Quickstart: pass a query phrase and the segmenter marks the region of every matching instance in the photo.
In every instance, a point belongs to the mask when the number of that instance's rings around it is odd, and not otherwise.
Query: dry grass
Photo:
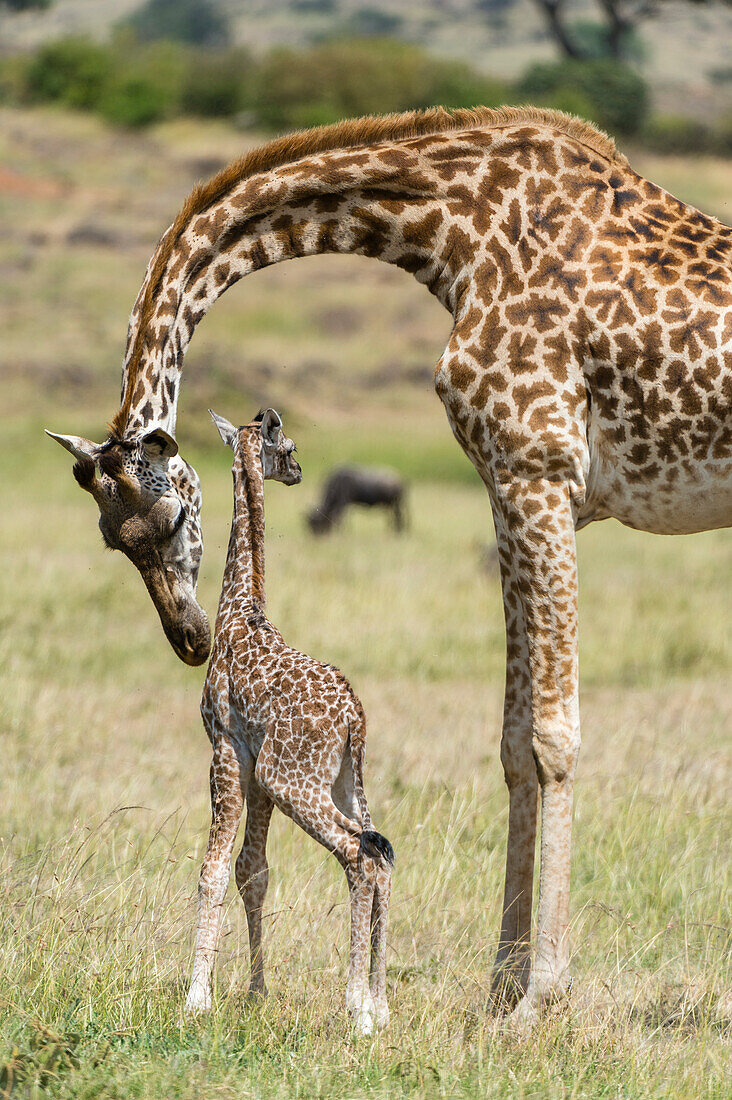
[[[528,1043],[502,1033],[485,1009],[498,924],[507,805],[498,760],[503,638],[498,581],[479,570],[479,544],[491,538],[488,501],[453,442],[427,383],[363,384],[388,354],[399,363],[421,333],[425,367],[438,356],[448,321],[419,289],[373,265],[351,265],[348,278],[302,264],[275,269],[220,306],[196,338],[180,442],[203,476],[207,549],[200,593],[210,612],[216,604],[230,511],[228,456],[198,405],[207,398],[234,420],[260,396],[285,403],[306,471],[303,488],[267,487],[270,613],[292,643],[343,666],[364,700],[370,725],[367,783],[375,819],[398,851],[388,959],[393,1026],[373,1041],[351,1042],[343,1014],[347,914],[345,885],[335,862],[281,818],[273,827],[266,933],[272,998],[254,1014],[241,1011],[247,966],[243,906],[230,892],[213,1015],[200,1023],[183,1019],[182,1004],[191,959],[198,867],[206,837],[208,747],[196,708],[203,673],[182,667],[165,645],[154,610],[128,562],[102,551],[91,502],[74,486],[68,458],[41,437],[41,423],[93,434],[115,406],[117,353],[147,246],[74,248],[50,231],[70,209],[16,196],[5,200],[1,268],[8,409],[3,419],[0,614],[2,801],[0,809],[0,1094],[65,1097],[473,1097],[720,1097],[728,1095],[730,1007],[728,734],[732,721],[729,616],[724,601],[732,560],[729,531],[672,541],[599,524],[580,534],[583,744],[577,801],[572,907],[575,987],[567,1010],[549,1016]],[[412,527],[402,540],[387,532],[383,517],[356,514],[332,540],[306,539],[302,519],[325,468],[339,456],[395,463],[410,474]],[[45,122],[4,113],[24,140],[23,172],[47,179],[50,145],[72,142],[91,181],[109,172],[108,135],[66,116]],[[133,173],[145,150],[132,141],[119,147],[114,203],[137,201],[142,236],[156,219]],[[265,366],[329,360],[333,369],[290,381],[273,369],[245,394],[233,392],[252,366],[252,339]],[[356,311],[359,336],[337,331],[341,310]],[[229,373],[209,376],[205,355],[218,355]],[[29,249],[26,267],[8,260],[19,240]],[[196,139],[177,132],[163,149]],[[67,202],[81,203],[73,181]]]

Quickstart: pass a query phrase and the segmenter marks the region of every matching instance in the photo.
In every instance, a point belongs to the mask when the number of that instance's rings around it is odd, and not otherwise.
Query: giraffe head
[[[100,445],[83,438],[46,432],[77,458],[73,470],[77,483],[95,499],[100,511],[99,525],[106,547],[124,552],[140,572],[159,615],[165,634],[178,657],[189,665],[200,665],[208,658],[211,638],[207,616],[197,602],[196,591],[202,548],[200,520],[201,500],[200,482],[195,470],[179,456],[177,444],[171,435],[160,427],[134,440],[110,440]]]
[[[236,452],[248,444],[254,444],[259,448],[264,479],[275,480],[287,485],[299,484],[302,479],[302,470],[294,455],[296,448],[295,443],[284,434],[280,415],[272,408],[258,414],[249,424],[236,428],[229,421],[209,410],[223,442]]]

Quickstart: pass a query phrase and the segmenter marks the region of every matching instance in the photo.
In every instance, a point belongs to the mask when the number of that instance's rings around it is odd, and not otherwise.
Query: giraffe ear
[[[45,434],[56,441],[74,456],[78,460],[82,460],[90,458],[95,459],[99,450],[99,445],[85,438],[68,435],[57,434],[45,429]]]
[[[237,433],[237,429],[226,419],[217,415],[209,408],[209,412],[223,442],[234,450],[235,448]]]
[[[178,446],[175,438],[162,428],[156,428],[142,437],[142,443],[149,457],[154,459],[159,458],[169,459],[175,456],[178,452]]]
[[[273,408],[269,408],[262,414],[260,429],[265,444],[272,447],[277,446],[279,434],[282,429],[282,422],[278,413]]]

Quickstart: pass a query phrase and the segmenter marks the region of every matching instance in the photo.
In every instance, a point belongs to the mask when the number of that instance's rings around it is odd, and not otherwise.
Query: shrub
[[[25,88],[29,98],[40,100],[57,100],[70,106],[80,108],[92,108],[96,105],[109,74],[111,65],[111,56],[108,48],[81,37],[70,37],[42,46],[30,60],[25,71]]]
[[[553,106],[559,97],[572,93],[581,95],[592,108],[591,119],[610,131],[627,135],[637,133],[644,121],[647,113],[648,97],[646,84],[640,76],[624,65],[608,60],[566,61],[536,64],[530,68],[517,86],[518,96],[525,100]]]
[[[447,61],[437,61],[417,47],[389,40],[361,39],[325,43],[306,50],[274,50],[259,65],[250,105],[261,125],[275,129],[287,129],[334,121],[345,117],[389,112],[441,104],[452,106],[471,106],[477,103],[499,103],[505,98],[505,86],[479,76],[464,64]]]
[[[131,28],[141,42],[149,42],[157,40],[175,41],[197,46],[224,46],[228,37],[228,23],[222,12],[209,0],[148,0],[123,22],[122,26]]]
[[[713,136],[707,126],[689,118],[681,116],[664,115],[653,117],[644,128],[641,135],[645,146],[660,153],[673,153],[690,154],[708,152],[713,144]]]
[[[0,103],[5,102],[15,103],[20,102],[27,98],[27,60],[25,56],[20,54],[11,54],[5,57],[0,58]]]
[[[570,25],[570,38],[581,57],[585,59],[606,59],[615,57],[611,47],[608,25],[591,20],[577,20]],[[643,61],[645,54],[644,43],[635,28],[627,26],[621,35],[620,52],[623,59],[638,62]]]
[[[194,51],[186,68],[181,93],[181,108],[183,112],[206,117],[226,117],[236,115],[251,97],[251,83],[252,63],[245,50],[232,50],[222,51],[205,49]]]
[[[466,65],[455,62],[429,59],[426,94],[422,102],[413,105],[424,107],[438,105],[449,107],[471,107],[478,106],[497,107],[505,103],[509,97],[507,86],[502,82],[482,76]]]
[[[721,119],[716,123],[712,132],[713,144],[713,151],[719,155],[728,157],[732,156],[732,114],[728,114]]]
[[[99,99],[98,108],[103,117],[116,124],[131,127],[140,127],[180,114],[183,84],[190,59],[186,52],[174,44],[161,42],[142,48],[118,48],[110,75]]]

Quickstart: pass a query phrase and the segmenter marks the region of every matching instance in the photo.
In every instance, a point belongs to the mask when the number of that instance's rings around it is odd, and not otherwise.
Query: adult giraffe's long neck
[[[373,256],[411,271],[434,292],[448,309],[454,310],[460,290],[454,279],[460,265],[455,255],[455,267],[443,257],[458,245],[449,246],[451,229],[438,193],[439,177],[425,171],[419,149],[391,143],[369,147],[326,152],[240,180],[202,210],[170,228],[153,256],[131,320],[121,406],[114,422],[115,433],[123,439],[152,424],[175,432],[177,396],[183,357],[196,325],[225,290],[249,273],[284,260],[328,252]]]
[[[328,252],[373,256],[414,273],[456,317],[468,304],[469,271],[477,253],[475,238],[489,235],[491,215],[541,163],[549,185],[560,170],[554,147],[558,135],[572,139],[564,161],[596,166],[598,154],[608,167],[627,165],[607,137],[572,116],[535,107],[445,111],[435,110],[351,121],[278,139],[242,158],[192,192],[153,255],[131,317],[123,377],[122,404],[111,425],[114,437],[133,438],[151,425],[174,433],[179,382],[184,354],[195,327],[219,296],[245,275],[283,260]],[[522,221],[517,210],[505,209],[507,244],[498,251],[497,267],[515,262],[515,229]],[[533,200],[540,219],[551,212],[539,210],[536,194]]]
[[[237,445],[232,471],[234,487],[234,507],[222,591],[220,612],[233,600],[237,608],[248,607],[263,612],[265,604],[265,527],[263,471],[259,449],[261,445],[259,439],[244,437]]]

